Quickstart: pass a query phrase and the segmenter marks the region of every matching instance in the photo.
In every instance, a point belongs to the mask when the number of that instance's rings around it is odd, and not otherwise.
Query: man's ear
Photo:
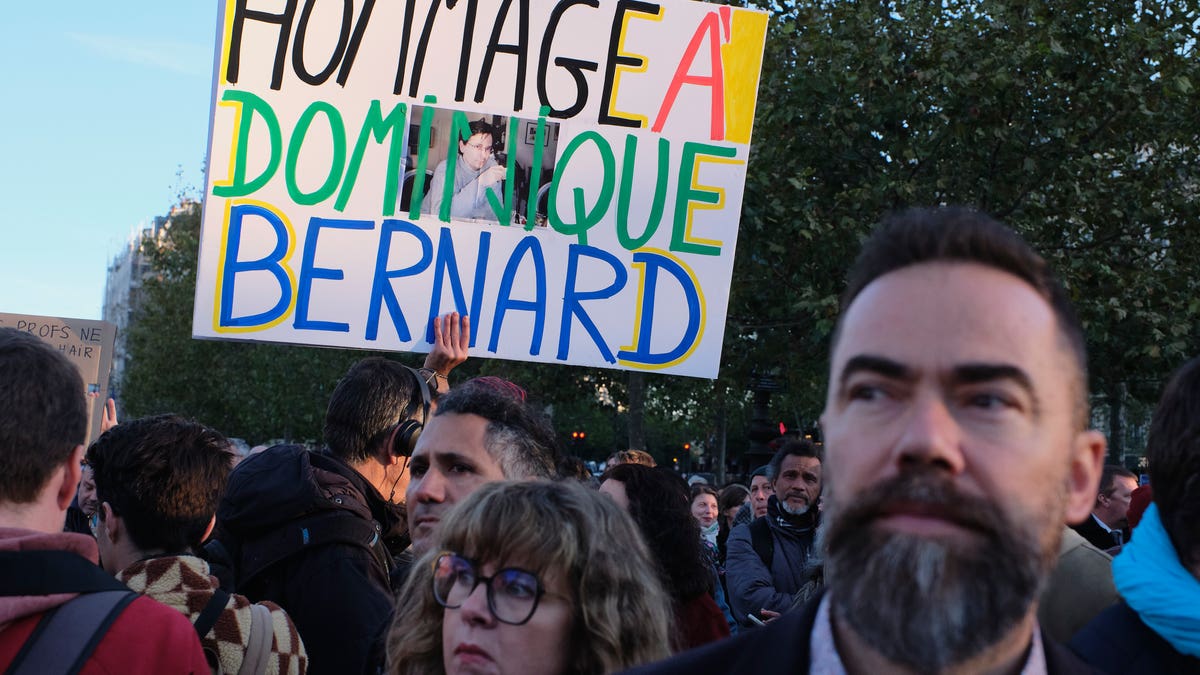
[[[62,476],[62,482],[58,487],[56,493],[56,504],[60,510],[65,511],[71,504],[76,494],[82,471],[81,464],[85,450],[85,446],[81,444],[76,446],[72,452],[64,468]]]
[[[1100,432],[1093,430],[1078,432],[1073,443],[1069,471],[1067,479],[1067,502],[1064,516],[1067,523],[1076,524],[1084,521],[1092,511],[1096,501],[1099,483],[1106,454],[1107,446],[1106,438]]]
[[[371,456],[380,464],[385,467],[393,465],[399,462],[402,458],[395,455],[391,452],[392,447],[395,440],[395,430],[390,435],[371,452]]]
[[[99,526],[96,535],[97,537],[104,536],[115,545],[123,536],[123,522],[113,511],[109,502],[102,502],[98,508],[101,514]]]

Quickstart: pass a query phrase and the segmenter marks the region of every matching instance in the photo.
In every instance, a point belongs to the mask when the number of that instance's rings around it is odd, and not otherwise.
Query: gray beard
[[[805,515],[811,509],[811,504],[807,503],[795,510],[792,509],[787,502],[780,500],[779,503],[780,508],[784,513],[795,516]]]
[[[959,494],[949,485],[903,476],[889,485],[879,486],[856,498],[853,506],[841,510],[831,503],[828,514],[826,573],[834,613],[886,659],[921,672],[937,672],[975,657],[1004,638],[1027,613],[1055,562],[1058,543],[1046,553],[1039,549],[1045,513],[1016,523],[988,501]],[[979,542],[917,536],[883,530],[874,524],[883,505],[894,498],[923,500],[927,503],[950,504],[954,514],[970,514],[968,525],[981,535]]]

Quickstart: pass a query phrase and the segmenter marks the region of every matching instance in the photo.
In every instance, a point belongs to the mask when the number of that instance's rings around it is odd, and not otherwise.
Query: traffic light
[[[571,434],[572,442],[575,444],[583,444],[586,440],[586,432],[580,431],[572,431]]]
[[[690,442],[685,442],[683,446],[683,448],[686,452],[690,452],[691,448],[692,447]]]

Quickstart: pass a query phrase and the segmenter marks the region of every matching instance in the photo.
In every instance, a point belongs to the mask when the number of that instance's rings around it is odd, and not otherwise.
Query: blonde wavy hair
[[[471,559],[505,565],[517,560],[543,579],[550,572],[566,580],[572,604],[573,621],[566,672],[587,675],[609,673],[668,657],[671,601],[654,575],[654,563],[632,520],[607,497],[576,484],[529,481],[488,483],[446,515],[430,550],[415,563],[400,596],[400,602],[387,641],[389,674],[422,675],[443,672],[442,629],[444,611],[433,595],[433,562],[441,551],[452,551]]]

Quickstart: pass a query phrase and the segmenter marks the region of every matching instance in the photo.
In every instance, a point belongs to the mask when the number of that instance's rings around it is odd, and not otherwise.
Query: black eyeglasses
[[[529,621],[536,610],[539,600],[546,592],[538,578],[531,572],[517,568],[504,568],[489,576],[479,575],[477,565],[472,561],[456,554],[447,552],[439,555],[434,562],[434,597],[440,605],[449,609],[459,609],[480,583],[485,584],[488,607],[494,617],[500,622],[512,625],[522,625]]]

